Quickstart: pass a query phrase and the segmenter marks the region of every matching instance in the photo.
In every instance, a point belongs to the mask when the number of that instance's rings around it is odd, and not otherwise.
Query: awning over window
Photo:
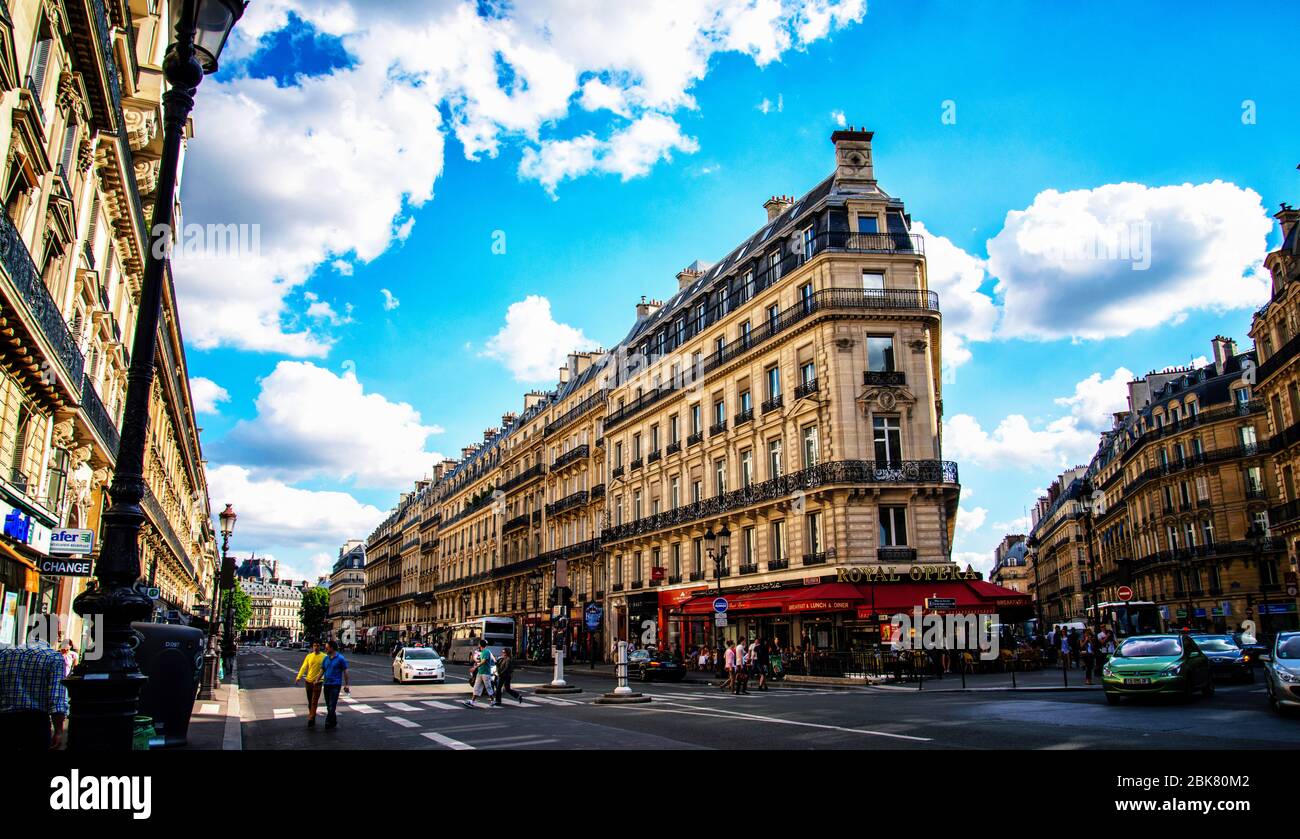
[[[783,613],[796,613],[849,610],[855,608],[863,597],[857,587],[846,583],[829,583],[816,585],[764,591],[749,594],[723,593],[723,597],[728,601],[728,613],[738,612],[777,611]],[[700,595],[685,603],[680,610],[684,614],[710,614],[714,612],[713,603],[718,595],[714,592]]]
[[[861,618],[869,618],[873,614],[911,612],[916,606],[931,612],[927,604],[932,599],[952,601],[952,605],[943,604],[936,611],[980,614],[1032,605],[1029,596],[979,579],[936,582],[891,582],[874,584],[826,583],[750,593],[723,592],[722,596],[728,601],[728,614],[750,612],[767,612],[794,614],[856,610]],[[687,615],[705,615],[714,613],[713,602],[719,596],[713,591],[699,594],[680,606],[680,613]]]

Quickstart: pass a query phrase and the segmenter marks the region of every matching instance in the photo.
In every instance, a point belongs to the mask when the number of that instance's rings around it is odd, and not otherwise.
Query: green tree
[[[237,584],[234,590],[225,592],[223,602],[223,609],[220,619],[224,620],[225,608],[231,601],[230,599],[233,595],[234,613],[234,632],[236,637],[246,629],[252,614],[252,605],[250,596]]]
[[[328,618],[329,596],[328,589],[317,586],[305,591],[302,596],[302,603],[299,611],[299,615],[306,637],[312,639],[320,639],[325,637]]]

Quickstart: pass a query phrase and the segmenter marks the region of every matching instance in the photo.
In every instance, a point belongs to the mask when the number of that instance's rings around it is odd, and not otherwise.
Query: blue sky
[[[945,456],[960,461],[964,491],[957,549],[960,562],[983,558],[1064,464],[1085,461],[1126,377],[1209,354],[1209,338],[1222,332],[1248,345],[1249,315],[1267,293],[1253,270],[1278,237],[1269,217],[1280,202],[1300,200],[1300,124],[1280,35],[1292,13],[1283,3],[1256,5],[1248,17],[1216,4],[1191,13],[1185,5],[900,3],[782,3],[775,12],[723,2],[670,30],[654,4],[581,22],[543,2],[475,16],[474,5],[272,0],[251,5],[219,76],[200,89],[182,194],[187,222],[261,224],[261,253],[244,260],[178,264],[179,290],[216,510],[230,501],[240,513],[237,549],[273,554],[298,575],[321,573],[344,537],[362,538],[436,453],[452,455],[521,404],[523,390],[554,385],[554,359],[577,343],[612,345],[625,334],[640,296],[670,296],[677,271],[696,258],[713,261],[762,224],[768,195],[804,193],[832,169],[830,134],[842,121],[874,130],[877,178],[931,235],[930,272],[946,315]],[[1083,219],[1104,229],[1152,225],[1150,271],[1109,263],[1071,264],[1065,277],[1036,249]]]

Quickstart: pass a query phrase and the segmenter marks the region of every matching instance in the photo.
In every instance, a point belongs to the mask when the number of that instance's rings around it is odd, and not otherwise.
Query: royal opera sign
[[[969,566],[964,572],[954,564],[933,565],[890,566],[886,565],[844,568],[836,568],[836,581],[850,583],[926,582],[936,582],[980,579],[980,575]]]

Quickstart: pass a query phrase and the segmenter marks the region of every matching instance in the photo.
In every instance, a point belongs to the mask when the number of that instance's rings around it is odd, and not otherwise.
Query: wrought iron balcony
[[[678,584],[682,582],[682,576],[679,574],[669,576],[668,581],[668,585],[673,585]]]
[[[602,483],[592,487],[590,491],[590,497],[592,501],[605,497],[606,493],[606,485]]]
[[[115,460],[120,444],[120,435],[118,430],[94,389],[88,376],[83,375],[81,390],[81,407],[89,423],[104,442]]]
[[[957,463],[948,461],[902,461],[881,464],[873,461],[836,461],[821,464],[718,495],[604,530],[602,540],[607,543],[725,513],[756,504],[782,499],[796,492],[802,492],[833,485],[924,484],[956,485],[958,481]]]
[[[703,571],[692,571],[689,576],[689,580],[692,582],[696,582],[704,580],[704,575]]]
[[[528,512],[514,517],[506,522],[502,527],[502,533],[508,533],[523,528],[528,527],[531,521],[531,513]]]
[[[625,466],[616,466],[612,469],[611,476],[612,474],[612,479],[616,480],[620,478],[625,474],[626,470]]]
[[[652,464],[658,461],[662,458],[662,451],[657,449],[651,452],[650,452],[647,458],[647,461]]]
[[[761,406],[761,410],[763,414],[782,408],[784,404],[783,395],[777,393],[777,395],[763,402]]]
[[[878,559],[880,563],[901,564],[908,564],[915,563],[917,556],[916,548],[895,546],[878,548]]]
[[[552,469],[558,469],[580,460],[585,459],[590,456],[590,447],[586,444],[582,444],[562,454],[555,459],[552,464]]]
[[[6,213],[0,213],[0,261],[34,322],[68,377],[65,381],[66,387],[77,388],[82,384],[84,360],[58,307],[42,279],[19,233]]]
[[[905,374],[901,371],[876,371],[868,370],[864,372],[864,377],[863,381],[865,386],[901,386],[905,385]]]
[[[644,464],[644,459],[639,457],[632,460],[630,464],[631,471],[639,470]]]
[[[717,422],[710,426],[709,433],[710,437],[725,433],[727,426],[726,420]]]
[[[743,564],[739,566],[739,574],[744,575],[753,574],[758,572],[758,566],[756,562],[752,564]]]
[[[608,395],[608,390],[599,390],[562,415],[545,426],[543,432],[543,437],[548,437],[566,427],[594,409],[603,405]]]
[[[754,417],[753,409],[752,408],[743,411],[735,415],[734,423],[737,427],[743,424],[751,422]]]
[[[548,517],[554,516],[576,507],[580,507],[584,505],[588,502],[589,495],[587,490],[583,490],[572,493],[555,502],[546,505],[546,512]]]
[[[499,489],[503,492],[508,492],[524,484],[545,474],[545,465],[539,462],[514,477],[507,480],[500,485]]]
[[[808,554],[804,554],[802,558],[802,564],[805,566],[810,566],[826,564],[828,560],[834,557],[836,551],[832,550]]]
[[[692,446],[699,443],[703,440],[703,432],[695,432],[687,436],[687,446]]]
[[[614,583],[611,588],[613,592],[620,592],[624,590],[624,583]]]
[[[675,441],[668,444],[666,451],[668,455],[672,455],[681,451],[682,445],[680,441]]]
[[[768,560],[767,567],[768,571],[775,571],[788,569],[789,565],[789,560],[787,559]]]
[[[795,399],[801,399],[811,395],[819,390],[819,383],[817,377],[801,383],[795,387],[794,392]]]

